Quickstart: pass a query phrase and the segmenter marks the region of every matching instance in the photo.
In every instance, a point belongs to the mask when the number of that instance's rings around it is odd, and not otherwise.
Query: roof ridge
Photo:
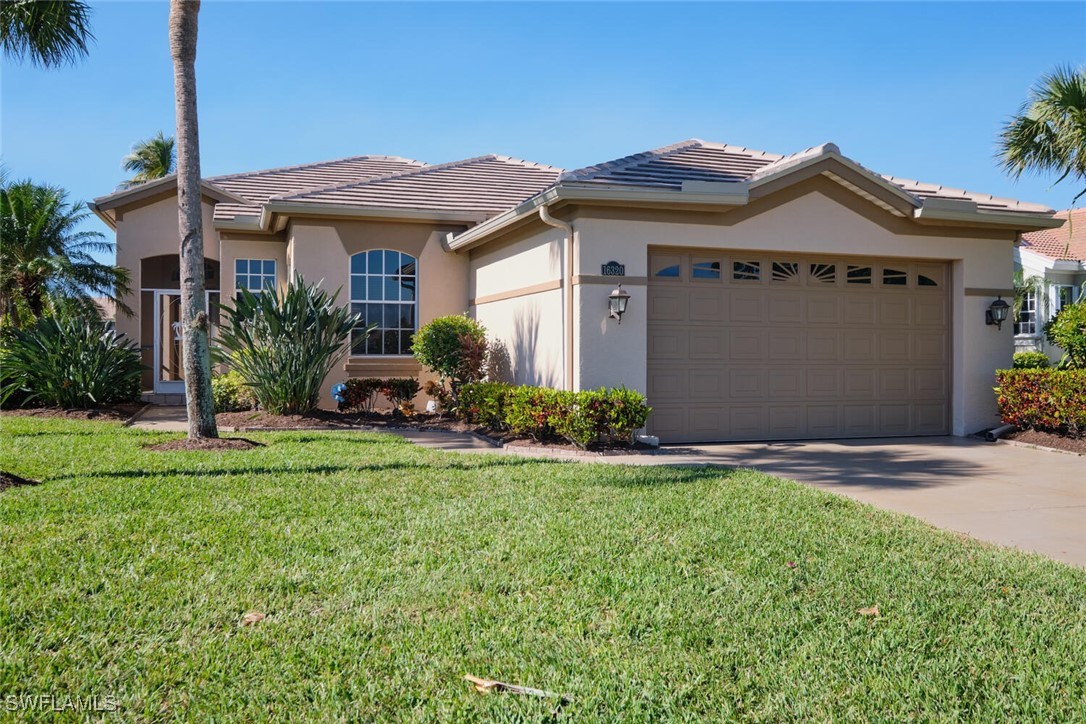
[[[1011,197],[999,196],[981,191],[972,191],[968,189],[949,186],[943,184],[927,182],[870,171],[915,196],[920,191],[928,190],[937,197],[941,194],[957,194],[974,198],[968,199],[975,202],[986,199],[994,203],[1001,203],[1009,208],[1021,208],[1029,211],[1031,206],[1035,211],[1050,210],[1042,204],[1024,201]],[[916,187],[910,189],[910,185]]]
[[[601,163],[564,172],[559,179],[559,182],[589,180],[605,172],[626,167],[651,158],[662,158],[679,151],[691,148],[704,146],[705,142],[696,138],[692,138],[665,146],[633,154]]]
[[[244,177],[308,169],[314,169],[351,161],[366,160],[382,160],[397,161],[410,164],[418,164],[420,169],[427,166],[426,162],[399,156],[376,154],[359,155],[321,161],[279,167],[275,167],[215,176],[205,178],[209,180],[234,179]]]
[[[350,182],[334,184],[326,187],[321,187],[272,196],[269,200],[284,200],[358,187],[399,178],[418,175],[494,160],[517,163],[523,165],[547,168],[551,167],[519,159],[493,154],[486,154],[479,156],[446,162],[441,164],[428,165],[418,168],[376,176]],[[554,169],[560,172],[562,169]]]

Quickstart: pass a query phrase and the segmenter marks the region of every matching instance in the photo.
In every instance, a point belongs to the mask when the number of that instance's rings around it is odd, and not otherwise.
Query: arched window
[[[351,355],[409,355],[413,335],[417,327],[417,261],[413,256],[397,251],[384,249],[360,252],[350,257],[350,297],[353,311],[363,317],[363,325],[352,334]],[[365,327],[375,323],[377,327],[367,335],[363,333]]]

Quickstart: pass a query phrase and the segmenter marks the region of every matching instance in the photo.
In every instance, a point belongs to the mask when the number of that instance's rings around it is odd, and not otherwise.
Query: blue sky
[[[993,160],[997,132],[1039,76],[1061,63],[1086,63],[1086,3],[961,3],[637,4],[205,2],[201,14],[197,68],[203,171],[211,175],[369,153],[400,155],[435,163],[492,152],[573,168],[694,137],[785,153],[834,140],[844,153],[876,171],[1065,207],[1078,189],[1043,178],[1007,179]],[[166,35],[168,4],[117,2],[94,5],[95,44],[86,62],[52,71],[3,61],[0,119],[3,162],[11,175],[64,186],[79,200],[109,193],[125,176],[119,161],[135,141],[173,127],[172,73]]]

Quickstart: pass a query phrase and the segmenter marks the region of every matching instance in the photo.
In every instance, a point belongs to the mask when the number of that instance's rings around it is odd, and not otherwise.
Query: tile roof
[[[1070,223],[1057,228],[1029,232],[1022,235],[1022,248],[1054,260],[1086,261],[1086,209],[1057,211],[1054,218],[1069,219]]]
[[[730,145],[691,139],[676,144],[568,172],[562,176],[562,183],[576,185],[599,184],[615,186],[633,186],[681,190],[683,181],[690,180],[718,182],[734,182],[753,181],[821,154],[831,152],[841,154],[836,145],[828,143],[786,156]],[[979,210],[1032,212],[1049,212],[1045,206],[896,177],[876,174],[921,201],[929,196],[975,202]]]
[[[206,181],[233,194],[249,200],[252,204],[219,203],[215,209],[215,220],[223,220],[260,216],[260,205],[275,196],[362,180],[427,167],[423,162],[394,156],[366,155],[335,160],[212,177],[207,177]]]
[[[551,186],[558,180],[563,169],[498,155],[488,155],[474,158],[405,171],[375,178],[332,186],[323,189],[276,196],[274,202],[381,207],[430,210],[475,211],[491,215],[511,208]]]

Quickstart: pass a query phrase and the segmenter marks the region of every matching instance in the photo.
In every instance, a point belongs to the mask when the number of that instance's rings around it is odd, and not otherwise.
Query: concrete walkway
[[[130,426],[137,428],[152,430],[159,432],[187,432],[187,425],[186,408],[182,406],[169,406],[147,405],[134,419]]]

